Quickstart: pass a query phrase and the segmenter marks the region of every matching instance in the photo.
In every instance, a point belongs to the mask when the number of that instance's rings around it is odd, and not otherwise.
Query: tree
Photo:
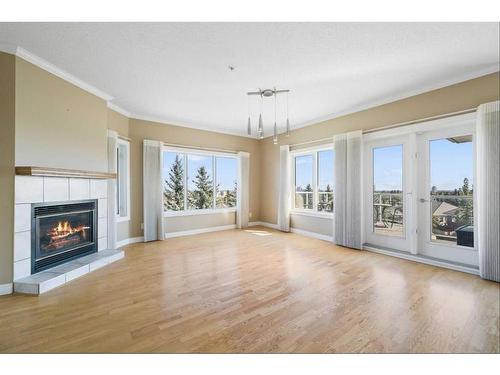
[[[227,206],[230,207],[236,207],[237,203],[237,182],[235,179],[234,183],[234,187],[233,190],[228,190],[227,195]]]
[[[312,192],[313,190],[311,184],[307,184],[305,189],[304,191],[308,192]]]
[[[469,195],[469,182],[468,178],[464,178],[463,184],[462,191],[464,195]]]
[[[190,204],[197,209],[201,209],[212,208],[213,204],[213,183],[205,167],[202,166],[198,168],[196,178],[192,181],[195,185],[195,189],[190,197]]]
[[[165,180],[164,197],[164,207],[168,210],[178,211],[184,209],[184,185],[183,176],[184,174],[182,160],[180,156],[176,155],[175,161],[171,167],[169,173],[169,178]]]
[[[463,185],[460,190],[464,196],[470,196],[465,198],[461,198],[459,201],[460,210],[458,216],[458,221],[460,225],[471,225],[473,222],[473,202],[471,198],[468,198],[472,195],[472,191],[469,188],[469,182],[468,178],[464,178]]]

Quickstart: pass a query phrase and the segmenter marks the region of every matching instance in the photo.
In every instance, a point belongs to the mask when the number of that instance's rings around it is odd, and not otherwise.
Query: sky
[[[464,178],[469,178],[469,187],[472,188],[473,182],[473,147],[472,142],[462,143],[457,144],[444,139],[430,141],[430,148],[431,178],[430,186],[436,186],[438,190],[452,190],[462,187]]]
[[[469,178],[469,187],[472,187],[473,181],[473,151],[472,142],[462,143],[454,143],[446,139],[430,140],[430,171],[431,179],[429,189],[433,186],[437,186],[437,190],[452,190],[462,187],[464,178]],[[373,151],[374,173],[374,180],[375,190],[402,190],[402,160],[403,145],[397,145],[388,147],[376,148]]]
[[[395,145],[395,146],[376,148],[373,149],[373,171],[374,189],[375,191],[396,190],[402,190],[402,175],[403,153],[403,145]]]
[[[217,178],[217,182],[220,186],[220,190],[232,190],[234,187],[234,183],[237,179],[237,160],[234,158],[216,157]],[[198,168],[204,165],[211,179],[213,178],[212,167],[212,156],[188,154],[188,189],[192,191],[195,187],[193,181],[196,177]],[[163,174],[164,178],[168,178],[169,171],[175,160],[176,153],[172,152],[163,152]]]
[[[331,149],[327,151],[322,151],[318,152],[318,186],[319,190],[326,190],[326,187],[329,183],[332,189],[333,189],[334,178],[333,173],[334,153]],[[313,155],[304,155],[296,157],[296,187],[301,187],[305,190],[306,185],[310,183],[312,187],[313,179],[312,171],[313,167]]]

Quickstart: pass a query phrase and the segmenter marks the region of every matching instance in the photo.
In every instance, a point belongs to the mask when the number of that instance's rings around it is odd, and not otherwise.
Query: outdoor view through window
[[[470,247],[474,247],[473,206],[473,158],[472,135],[429,141],[430,153],[430,171],[431,231],[431,240],[439,242]]]
[[[373,148],[373,233],[395,236],[403,236],[404,231],[403,210],[403,145],[396,145],[394,146]]]
[[[164,211],[173,211],[231,208],[236,207],[237,195],[237,158],[222,157],[211,155],[188,154],[172,152],[163,152]]]
[[[334,150],[325,150],[313,151],[303,155],[295,156],[295,208],[332,213],[334,208],[333,205],[334,194],[333,190],[334,182],[334,170],[333,166],[334,160]]]

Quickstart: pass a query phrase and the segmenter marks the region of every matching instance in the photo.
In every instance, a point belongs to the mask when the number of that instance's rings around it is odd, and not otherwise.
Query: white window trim
[[[292,165],[291,182],[292,189],[291,206],[292,208],[290,212],[293,215],[297,215],[326,218],[334,218],[334,211],[330,212],[318,211],[317,208],[318,193],[317,189],[318,173],[318,153],[322,151],[329,151],[333,150],[333,144],[327,144],[291,151],[290,155],[293,161]],[[313,209],[301,209],[295,208],[295,197],[296,193],[295,176],[296,173],[295,166],[296,168],[295,157],[300,156],[304,156],[307,155],[313,155],[313,181],[312,185],[313,189]]]
[[[124,139],[118,138],[116,145],[118,151],[119,145],[124,145],[126,148],[126,159],[127,179],[126,183],[127,187],[127,216],[121,216],[116,212],[116,222],[130,221],[131,215],[130,210],[131,212],[131,205],[130,182],[131,181],[130,174],[130,142]],[[116,188],[118,193],[119,186],[119,182],[120,181],[116,180]],[[117,159],[117,168],[118,166],[118,157]]]
[[[240,159],[239,155],[235,153],[205,150],[185,148],[184,147],[162,146],[162,156],[164,152],[170,152],[182,154],[183,158],[184,168],[184,205],[185,209],[181,211],[175,211],[163,210],[163,217],[175,217],[190,216],[236,212],[239,202],[237,201],[235,207],[223,208],[216,208],[216,193],[215,195],[217,173],[216,166],[216,157],[232,158],[238,160]],[[187,160],[188,154],[197,155],[209,156],[212,158],[213,188],[213,208],[207,209],[187,209],[187,182],[188,177],[187,174]],[[237,176],[239,175],[239,171],[237,170]]]

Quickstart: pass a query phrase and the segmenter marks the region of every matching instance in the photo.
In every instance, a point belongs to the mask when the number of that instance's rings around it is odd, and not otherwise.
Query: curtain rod
[[[222,152],[227,153],[236,154],[239,152],[238,151],[223,149],[194,146],[183,145],[179,144],[173,144],[162,142],[162,146],[166,146],[189,149],[196,149],[202,151],[207,151]]]
[[[400,127],[407,126],[415,124],[444,118],[451,117],[463,114],[472,113],[477,111],[477,108],[472,108],[468,109],[439,115],[432,116],[424,118],[398,123],[380,127],[372,129],[363,130],[363,134],[366,134]],[[315,140],[298,143],[288,145],[292,147],[300,146],[313,143],[317,143],[325,141],[332,141],[333,136],[328,137]]]

